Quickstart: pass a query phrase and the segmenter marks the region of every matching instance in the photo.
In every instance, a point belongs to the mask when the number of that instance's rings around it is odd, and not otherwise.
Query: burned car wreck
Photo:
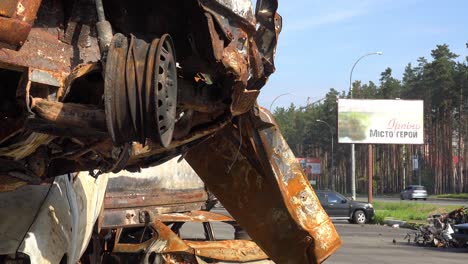
[[[135,1],[117,0],[7,0],[0,2],[0,115],[0,184],[1,214],[15,214],[15,207],[7,202],[24,189],[33,186],[55,186],[60,190],[73,190],[80,177],[74,177],[76,172],[89,172],[89,177],[99,179],[100,175],[125,169],[134,172],[163,163],[178,155],[183,155],[207,186],[222,202],[226,208],[266,254],[277,263],[316,263],[324,260],[340,246],[340,239],[282,136],[271,114],[255,103],[260,91],[273,71],[275,50],[282,23],[276,0],[258,0],[254,12],[250,0]],[[21,258],[21,239],[7,246],[0,245],[0,256],[11,259]],[[28,238],[34,235],[31,226],[26,226],[17,233]],[[67,214],[75,217],[80,214],[80,207],[76,208],[70,204]],[[93,200],[98,207],[104,187],[100,185],[94,192],[101,194]],[[3,223],[0,232],[7,236],[10,225]],[[79,234],[73,230],[70,241],[77,243]],[[50,204],[49,216],[58,211]]]
[[[265,1],[258,22],[261,27],[257,30],[249,1],[161,1],[157,3],[142,1],[137,5],[131,1],[110,1],[99,4],[92,1],[5,1],[5,10],[8,2],[18,2],[18,10],[10,17],[1,16],[0,37],[3,46],[0,52],[2,97],[1,155],[21,162],[10,165],[29,168],[21,173],[32,179],[55,176],[70,172],[86,170],[115,171],[127,166],[144,167],[160,163],[163,159],[180,152],[225,126],[233,117],[250,111],[254,105],[260,89],[274,70],[273,57],[277,37],[281,28],[281,21],[274,2]],[[28,31],[21,40],[18,32]]]
[[[406,235],[405,239],[408,239],[408,243],[412,242],[417,245],[421,246],[444,247],[463,247],[467,245],[468,236],[462,232],[468,221],[468,208],[462,207],[448,213],[438,214],[429,216],[427,219],[428,224],[421,225],[415,228],[416,230],[411,232]],[[460,232],[453,231],[455,230]]]

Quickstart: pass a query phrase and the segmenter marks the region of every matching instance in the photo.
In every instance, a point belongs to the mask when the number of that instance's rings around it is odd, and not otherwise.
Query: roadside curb
[[[400,220],[391,218],[387,218],[383,220],[383,225],[386,225],[390,227],[396,228],[415,229],[415,228],[418,224]]]
[[[428,199],[432,200],[449,201],[466,202],[468,206],[468,199],[451,198],[441,198],[433,197],[429,196]]]

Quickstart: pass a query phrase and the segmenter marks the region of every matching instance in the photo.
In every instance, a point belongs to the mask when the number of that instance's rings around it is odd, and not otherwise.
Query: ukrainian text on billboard
[[[423,133],[424,129],[423,120],[423,101],[419,100],[376,100],[354,99],[339,99],[338,104],[338,139],[339,143],[357,143],[380,144],[423,144],[424,140]]]

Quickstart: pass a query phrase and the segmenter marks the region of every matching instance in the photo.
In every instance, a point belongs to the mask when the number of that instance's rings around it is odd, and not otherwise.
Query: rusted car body
[[[118,261],[122,263],[153,263],[158,258],[164,263],[180,262],[185,263],[198,263],[226,261],[240,263],[265,261],[269,258],[254,242],[247,240],[218,240],[211,225],[214,222],[221,222],[229,225],[236,226],[235,220],[229,216],[207,211],[208,194],[204,184],[187,162],[181,157],[176,157],[161,165],[145,169],[137,173],[122,171],[116,174],[109,174],[106,194],[104,201],[104,209],[99,221],[96,222],[95,233],[90,245],[95,250],[88,250],[89,254],[82,256],[82,262],[100,259],[104,263],[112,263]],[[182,239],[181,228],[186,223],[196,223],[204,226],[204,239]]]
[[[255,103],[258,93],[274,70],[274,55],[282,21],[277,11],[277,0],[258,0],[254,12],[250,0],[183,0],[161,1],[93,0],[6,0],[0,2],[0,156],[0,190],[8,196],[30,186],[54,186],[57,177],[68,177],[70,186],[75,184],[77,178],[68,176],[78,171],[89,171],[90,176],[98,178],[108,172],[135,171],[160,164],[182,153],[208,187],[222,202],[233,216],[270,258],[279,263],[320,263],[339,246],[340,240],[281,135],[271,115]],[[0,252],[14,259],[21,250]],[[25,236],[32,229],[26,227]]]

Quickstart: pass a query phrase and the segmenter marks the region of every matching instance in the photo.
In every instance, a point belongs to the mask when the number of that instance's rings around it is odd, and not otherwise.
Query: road
[[[468,259],[468,249],[452,249],[420,247],[408,244],[404,239],[409,229],[395,229],[390,227],[374,225],[354,225],[346,223],[334,223],[343,241],[343,246],[324,263],[329,264],[343,264],[347,263],[372,264],[378,263],[387,264],[403,263],[444,264],[466,263]],[[394,238],[396,243],[393,243]]]
[[[439,264],[466,263],[468,259],[468,248],[462,249],[444,249],[420,247],[408,244],[404,239],[405,235],[411,230],[405,229],[396,229],[391,227],[375,225],[356,225],[347,223],[347,221],[335,221],[335,225],[343,241],[343,246],[324,263],[327,264],[343,264],[347,263],[372,264],[380,263],[385,264],[408,263]],[[185,224],[181,231],[182,238],[200,239],[204,238],[204,233],[201,224]],[[213,223],[216,238],[220,240],[227,239],[233,239],[234,230],[230,225],[222,223]],[[227,214],[226,210],[217,208],[215,212]],[[393,243],[394,238],[396,243]]]

